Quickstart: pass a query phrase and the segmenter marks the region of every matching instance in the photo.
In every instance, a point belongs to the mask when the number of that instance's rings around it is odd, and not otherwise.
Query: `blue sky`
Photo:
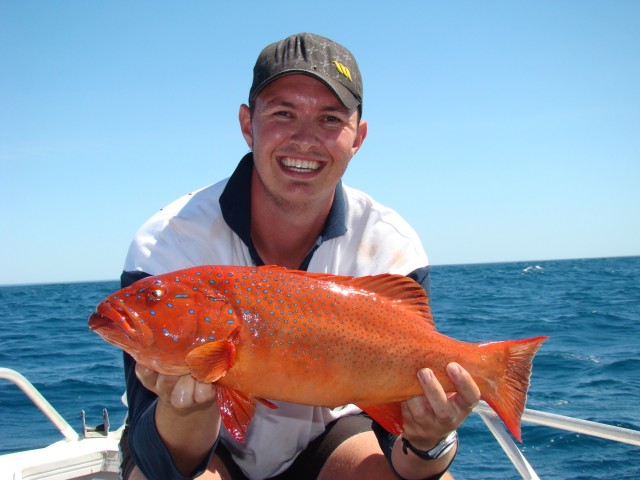
[[[640,255],[640,3],[635,1],[344,2],[252,1],[1,1],[0,10],[0,284],[117,279],[131,238],[144,220],[178,196],[228,176],[247,149],[237,123],[238,106],[246,100],[256,55],[267,44],[299,31],[319,33],[346,45],[357,57],[365,82],[364,116],[369,122],[369,136],[346,173],[345,181],[399,211],[419,233],[434,265],[444,264]]]

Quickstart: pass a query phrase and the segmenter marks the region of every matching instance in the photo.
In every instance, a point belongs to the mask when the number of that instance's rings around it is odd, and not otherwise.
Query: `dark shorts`
[[[371,418],[364,414],[343,417],[327,425],[326,430],[309,444],[305,450],[300,453],[292,465],[284,472],[274,477],[269,477],[273,480],[312,479],[317,478],[328,458],[340,444],[349,438],[364,432],[371,431]],[[215,454],[223,463],[234,480],[247,480],[247,478],[232,458],[230,453],[220,442],[215,450]],[[121,466],[122,478],[126,480],[135,466],[128,449],[127,434],[126,428],[121,441],[122,462]]]

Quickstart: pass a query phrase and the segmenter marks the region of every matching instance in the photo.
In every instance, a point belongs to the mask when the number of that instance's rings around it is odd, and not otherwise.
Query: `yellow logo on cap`
[[[340,74],[341,74],[347,78],[351,81],[352,81],[350,70],[345,66],[339,62],[338,61],[334,61],[332,62]]]

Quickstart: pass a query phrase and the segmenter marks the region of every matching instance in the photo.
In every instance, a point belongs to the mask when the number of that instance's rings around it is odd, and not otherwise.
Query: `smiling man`
[[[144,223],[131,244],[122,276],[123,287],[140,278],[204,264],[255,265],[272,264],[309,271],[356,276],[390,273],[408,275],[429,290],[429,261],[415,232],[398,214],[363,193],[342,184],[341,179],[349,163],[367,137],[367,123],[362,118],[362,79],[355,58],[348,50],[326,38],[304,32],[265,47],[256,63],[248,105],[241,105],[239,114],[240,128],[251,152],[245,155],[230,178],[178,199]],[[404,433],[396,439],[352,405],[330,408],[276,402],[277,410],[259,405],[248,431],[245,443],[237,443],[221,423],[214,385],[199,383],[192,376],[166,376],[136,364],[126,353],[124,358],[128,406],[128,426],[122,442],[123,479],[221,478],[226,479],[344,479],[441,478],[457,452],[456,430],[479,399],[479,390],[469,375],[455,363],[448,366],[448,374],[457,391],[446,393],[428,368],[415,372],[425,394],[402,403]]]
[[[262,260],[266,263],[298,268],[321,234],[333,202],[336,188],[351,159],[361,146],[367,131],[366,121],[359,121],[357,111],[346,108],[322,81],[306,74],[291,74],[275,80],[258,93],[252,108],[242,105],[240,112],[240,122],[243,134],[253,153],[254,166],[251,185],[251,210],[254,215],[251,227],[251,237]]]

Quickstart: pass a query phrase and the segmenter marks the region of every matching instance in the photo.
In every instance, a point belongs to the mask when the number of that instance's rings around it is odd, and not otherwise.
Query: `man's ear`
[[[251,113],[249,107],[245,104],[241,104],[239,112],[239,121],[242,134],[249,148],[253,150],[253,138],[251,120]]]
[[[368,125],[366,120],[361,120],[359,124],[356,137],[353,145],[352,150],[353,156],[360,149],[367,135],[368,129]]]

